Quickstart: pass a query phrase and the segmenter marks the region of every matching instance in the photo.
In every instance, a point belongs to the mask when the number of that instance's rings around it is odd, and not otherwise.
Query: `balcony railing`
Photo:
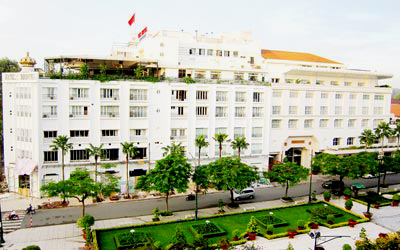
[[[101,114],[101,117],[104,118],[115,118],[119,117],[119,113],[117,112],[107,112],[109,113],[105,113]]]
[[[43,100],[56,100],[57,99],[57,95],[53,94],[44,94],[43,96]]]
[[[56,118],[57,117],[57,113],[43,113],[42,116],[42,118]]]
[[[119,100],[119,96],[106,97],[102,96],[101,95],[101,100],[111,101],[112,100]]]

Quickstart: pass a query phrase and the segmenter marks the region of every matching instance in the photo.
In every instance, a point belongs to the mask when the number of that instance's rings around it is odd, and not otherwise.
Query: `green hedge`
[[[220,232],[215,232],[204,234],[202,234],[198,233],[196,229],[192,227],[195,225],[191,225],[190,224],[189,229],[193,234],[195,237],[200,236],[202,236],[204,238],[211,238],[226,235],[226,232],[220,227],[217,224],[213,223],[209,223],[215,226],[219,231]],[[196,225],[206,224],[204,223],[200,223]]]
[[[256,216],[255,218],[258,224],[260,224],[262,227],[267,228],[268,226],[269,225],[273,225],[274,228],[287,226],[290,224],[287,221],[275,215],[264,215],[262,216]],[[280,223],[270,224],[268,224],[264,223],[261,219],[261,217],[269,217],[267,216],[272,217],[281,221]]]
[[[270,240],[278,238],[280,238],[288,236],[288,232],[282,232],[284,233],[273,234],[271,235],[265,234],[264,237]],[[310,232],[311,229],[310,229],[307,225],[306,228],[302,230],[297,230],[295,231],[299,234],[302,234]]]

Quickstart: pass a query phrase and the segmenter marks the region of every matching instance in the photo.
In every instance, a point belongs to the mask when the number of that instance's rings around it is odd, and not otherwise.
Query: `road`
[[[152,214],[153,208],[157,207],[164,211],[165,207],[165,198],[157,198],[155,199],[137,200],[117,202],[93,204],[86,207],[86,213],[93,215],[98,220],[113,219],[117,218],[132,217]],[[38,210],[33,216],[33,226],[44,226],[71,223],[75,223],[81,216],[81,207],[69,207],[65,208],[46,210]],[[252,200],[240,201],[237,203],[245,203],[258,202],[279,199],[284,195],[285,187],[256,188],[256,198]],[[229,200],[229,192],[217,192],[203,195],[199,195],[199,208],[207,208],[216,206],[218,200],[221,199],[228,204]],[[169,209],[173,211],[194,210],[195,206],[195,201],[186,201],[184,196],[176,196],[169,199]],[[302,183],[289,188],[289,196],[294,197],[305,196],[309,194],[309,183]],[[362,183],[367,187],[377,187],[377,178],[373,179],[345,180],[346,185],[356,182]],[[396,184],[400,183],[400,174],[387,175],[386,184]],[[321,187],[322,181],[314,182],[312,190],[316,190],[319,194],[325,190]],[[28,215],[23,222],[22,227],[29,227]]]

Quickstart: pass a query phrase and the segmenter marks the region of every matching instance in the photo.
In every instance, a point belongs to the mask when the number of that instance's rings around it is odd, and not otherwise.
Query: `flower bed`
[[[264,216],[259,216],[255,217],[256,220],[262,227],[267,228],[268,225],[272,225],[275,227],[273,228],[281,227],[289,225],[289,223],[285,220],[278,217],[274,215],[262,215]]]
[[[226,232],[217,225],[213,223],[207,223],[206,221],[206,223],[190,225],[190,227],[189,228],[194,235],[201,236],[205,238],[209,238],[221,236],[226,234]]]
[[[134,233],[129,233],[121,234],[114,236],[115,246],[117,250],[121,250],[135,248],[140,247],[144,245],[148,242],[149,238],[149,235],[145,233],[141,232],[136,232]]]
[[[335,219],[336,218],[343,216],[343,214],[338,212],[338,211],[332,208],[327,206],[322,206],[324,207],[317,207],[306,211],[312,214],[316,214],[318,216],[322,219],[327,219],[327,216],[330,214],[334,215]]]

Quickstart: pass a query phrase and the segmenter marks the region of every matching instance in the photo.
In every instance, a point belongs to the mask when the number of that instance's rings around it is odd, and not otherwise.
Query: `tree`
[[[165,194],[166,210],[170,209],[169,208],[168,203],[169,194],[175,190],[178,192],[184,192],[188,189],[188,184],[191,173],[191,165],[188,163],[186,158],[181,153],[177,152],[172,152],[162,159],[157,161],[154,169],[150,170],[147,175],[140,176],[136,188],[145,191],[150,191],[154,190]]]
[[[87,63],[83,63],[80,67],[80,72],[81,76],[83,76],[86,80],[89,76],[89,70],[88,65]]]
[[[371,129],[365,129],[361,134],[359,137],[360,143],[361,144],[365,144],[365,151],[373,144],[375,140],[375,136]]]
[[[186,248],[188,244],[186,238],[182,229],[179,225],[176,228],[175,234],[172,239],[171,243],[174,249],[184,249]]]
[[[400,122],[398,122],[397,121],[396,126],[393,130],[393,136],[396,136],[397,138],[397,151],[399,150],[400,138]]]
[[[224,133],[216,133],[213,138],[219,145],[219,158],[222,158],[222,146],[225,141],[227,141],[228,135]]]
[[[13,60],[10,59],[5,57],[0,59],[0,72],[1,73],[11,72],[18,72],[21,70],[17,61]],[[0,80],[2,80],[2,78],[1,74],[0,75]]]
[[[126,194],[128,199],[130,197],[129,190],[129,157],[133,157],[135,156],[137,152],[137,148],[134,146],[132,142],[123,142],[125,143],[121,143],[122,148],[122,152],[126,155]]]
[[[163,152],[163,157],[164,157],[171,153],[175,153],[180,154],[184,156],[185,155],[185,151],[183,145],[182,147],[181,143],[175,144],[175,142],[172,142],[172,144],[162,148]]]
[[[384,142],[384,138],[390,138],[388,137],[392,136],[393,132],[388,123],[384,122],[381,122],[378,126],[378,127],[374,129],[375,135],[377,139],[378,137],[381,141],[381,150],[383,153]]]
[[[289,162],[285,157],[283,164],[278,164],[274,165],[270,171],[266,172],[264,172],[264,176],[267,178],[275,179],[279,184],[286,185],[285,196],[286,197],[288,197],[288,193],[289,185],[294,185],[298,183],[302,180],[308,179],[307,178],[309,173],[309,169],[298,165],[298,164],[294,162]]]
[[[90,142],[89,147],[89,148],[86,149],[87,153],[88,151],[89,157],[94,157],[95,163],[95,169],[94,174],[95,172],[95,177],[94,179],[96,184],[97,182],[97,164],[99,156],[100,158],[104,156],[103,145],[104,144],[99,144],[101,145],[97,147],[93,146]]]
[[[209,144],[205,139],[204,135],[200,135],[196,137],[195,141],[195,145],[198,149],[199,150],[198,155],[198,166],[200,166],[201,154],[201,149],[208,146]]]
[[[240,159],[236,157],[224,157],[212,162],[208,165],[209,179],[210,183],[218,190],[230,191],[230,197],[232,206],[234,204],[233,191],[236,190],[241,190],[250,186],[251,184],[259,179],[259,176],[256,167],[246,165],[245,163],[240,162]]]
[[[244,150],[248,148],[249,144],[249,143],[246,142],[246,138],[243,136],[241,137],[235,137],[234,141],[232,141],[231,145],[234,150],[238,150],[238,157],[240,161],[240,157],[241,151],[243,148]]]
[[[56,151],[61,150],[62,158],[62,179],[64,182],[65,178],[64,167],[65,167],[64,162],[64,158],[66,154],[72,147],[72,143],[69,143],[69,137],[65,135],[59,135],[53,140],[53,144],[50,146],[53,151]]]

